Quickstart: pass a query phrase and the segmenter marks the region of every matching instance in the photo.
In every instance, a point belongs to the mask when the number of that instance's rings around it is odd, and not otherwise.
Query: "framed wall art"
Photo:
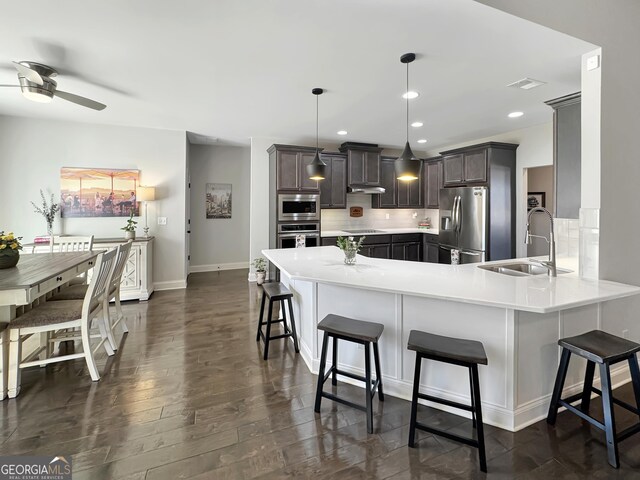
[[[232,184],[212,183],[206,183],[206,219],[230,219],[232,216]]]

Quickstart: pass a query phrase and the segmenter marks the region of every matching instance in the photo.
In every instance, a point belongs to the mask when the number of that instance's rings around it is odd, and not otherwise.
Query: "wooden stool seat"
[[[325,331],[334,334],[370,342],[377,342],[384,330],[384,325],[371,322],[357,320],[333,314],[328,314],[317,326],[318,330]]]
[[[478,448],[481,471],[486,473],[487,469],[478,368],[478,364],[486,365],[488,362],[483,343],[476,341],[442,336],[415,330],[411,330],[409,336],[407,348],[416,352],[412,401],[408,447],[415,448],[415,433],[416,429],[469,445]],[[431,360],[465,367],[469,369],[470,393],[470,405],[465,404],[421,393],[419,388],[421,375],[421,367],[423,359]],[[476,431],[476,438],[463,437],[442,429],[422,423],[417,421],[417,408],[419,399],[435,402],[451,407],[471,412],[473,427]]]
[[[295,352],[299,354],[299,349],[295,322],[292,304],[293,293],[284,285],[278,282],[269,282],[262,285],[263,291],[256,341],[263,339],[265,345],[263,355],[264,360],[268,360],[269,343],[273,340],[292,337],[294,344]],[[280,302],[281,308],[282,318],[274,320],[272,316],[273,314],[273,302]],[[271,335],[271,328],[273,323],[283,323],[284,333],[279,335]],[[269,300],[268,313],[266,322],[263,321],[265,305],[267,299]],[[288,312],[290,327],[286,323],[287,316],[285,302],[288,304]],[[266,325],[266,333],[262,332],[262,325]]]
[[[461,362],[487,365],[488,361],[483,344],[477,341],[441,336],[420,331],[412,330],[409,336],[407,348],[420,353],[424,356],[437,357],[444,359],[455,360]]]
[[[367,416],[367,433],[373,433],[373,413],[372,400],[377,390],[379,401],[384,401],[384,396],[382,388],[381,375],[378,346],[378,341],[384,329],[384,325],[376,323],[358,320],[329,313],[317,326],[318,330],[324,331],[322,348],[316,393],[315,412],[320,414],[321,401],[323,397],[366,412]],[[364,345],[365,355],[365,377],[338,369],[338,340],[343,340]],[[323,392],[323,385],[331,375],[332,385],[337,386],[337,374],[361,381],[365,383],[365,405],[359,405],[327,392]],[[327,350],[330,336],[333,340],[332,365],[329,371],[325,373],[327,356]],[[372,344],[376,371],[376,380],[372,381],[371,377],[370,350]]]
[[[563,407],[605,432],[609,464],[615,468],[619,468],[618,443],[640,431],[640,421],[620,432],[616,432],[614,409],[613,405],[616,404],[640,417],[640,370],[636,356],[636,352],[640,351],[640,344],[598,330],[594,330],[584,334],[559,340],[558,344],[563,348],[546,423],[554,426],[559,408]],[[636,407],[613,397],[610,370],[611,364],[628,361],[635,399]],[[584,385],[582,392],[563,399],[562,394],[572,353],[585,358],[587,362]],[[604,419],[603,423],[589,415],[590,402],[592,392],[602,396]],[[593,388],[593,380],[596,362],[599,366],[601,389]],[[579,409],[571,404],[580,399]]]
[[[577,355],[597,363],[614,363],[620,360],[623,360],[639,351],[640,351],[640,344],[620,337],[615,336],[600,330],[594,330],[584,334],[559,340],[558,344],[562,347]]]

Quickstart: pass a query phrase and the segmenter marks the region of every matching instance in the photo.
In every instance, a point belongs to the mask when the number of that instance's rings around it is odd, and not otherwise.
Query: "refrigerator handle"
[[[455,230],[458,234],[460,230],[460,221],[461,217],[460,214],[461,200],[461,196],[456,196],[457,201],[454,206],[455,210]]]
[[[458,195],[454,196],[451,214],[452,220],[452,228],[453,232],[457,232],[457,226],[456,222],[457,218],[456,216],[457,208]]]

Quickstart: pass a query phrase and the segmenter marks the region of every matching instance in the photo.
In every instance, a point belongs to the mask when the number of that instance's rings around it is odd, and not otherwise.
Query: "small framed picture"
[[[545,207],[545,192],[528,192],[527,201],[527,209],[530,210],[537,207]]]

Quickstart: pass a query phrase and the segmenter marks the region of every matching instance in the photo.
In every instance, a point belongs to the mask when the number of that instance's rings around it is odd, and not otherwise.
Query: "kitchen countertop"
[[[358,236],[363,235],[367,236],[378,235],[403,234],[412,233],[423,233],[435,235],[439,234],[438,229],[434,228],[427,229],[415,227],[410,227],[406,228],[371,228],[379,231],[374,233],[358,234],[353,234],[343,230],[321,230],[321,237],[353,236]],[[362,230],[366,227],[353,227],[352,230]]]
[[[607,281],[582,279],[578,276],[575,259],[558,259],[558,267],[573,269],[573,273],[559,274],[556,279],[545,275],[515,277],[480,269],[477,264],[453,265],[413,262],[370,258],[358,255],[356,265],[344,265],[342,252],[335,246],[296,249],[280,249],[264,250],[263,254],[274,264],[294,279],[298,279],[394,293],[419,296],[538,313],[548,313],[619,298],[640,294],[640,287]],[[492,264],[513,263],[514,259],[487,263]],[[396,233],[392,228],[387,233]]]

